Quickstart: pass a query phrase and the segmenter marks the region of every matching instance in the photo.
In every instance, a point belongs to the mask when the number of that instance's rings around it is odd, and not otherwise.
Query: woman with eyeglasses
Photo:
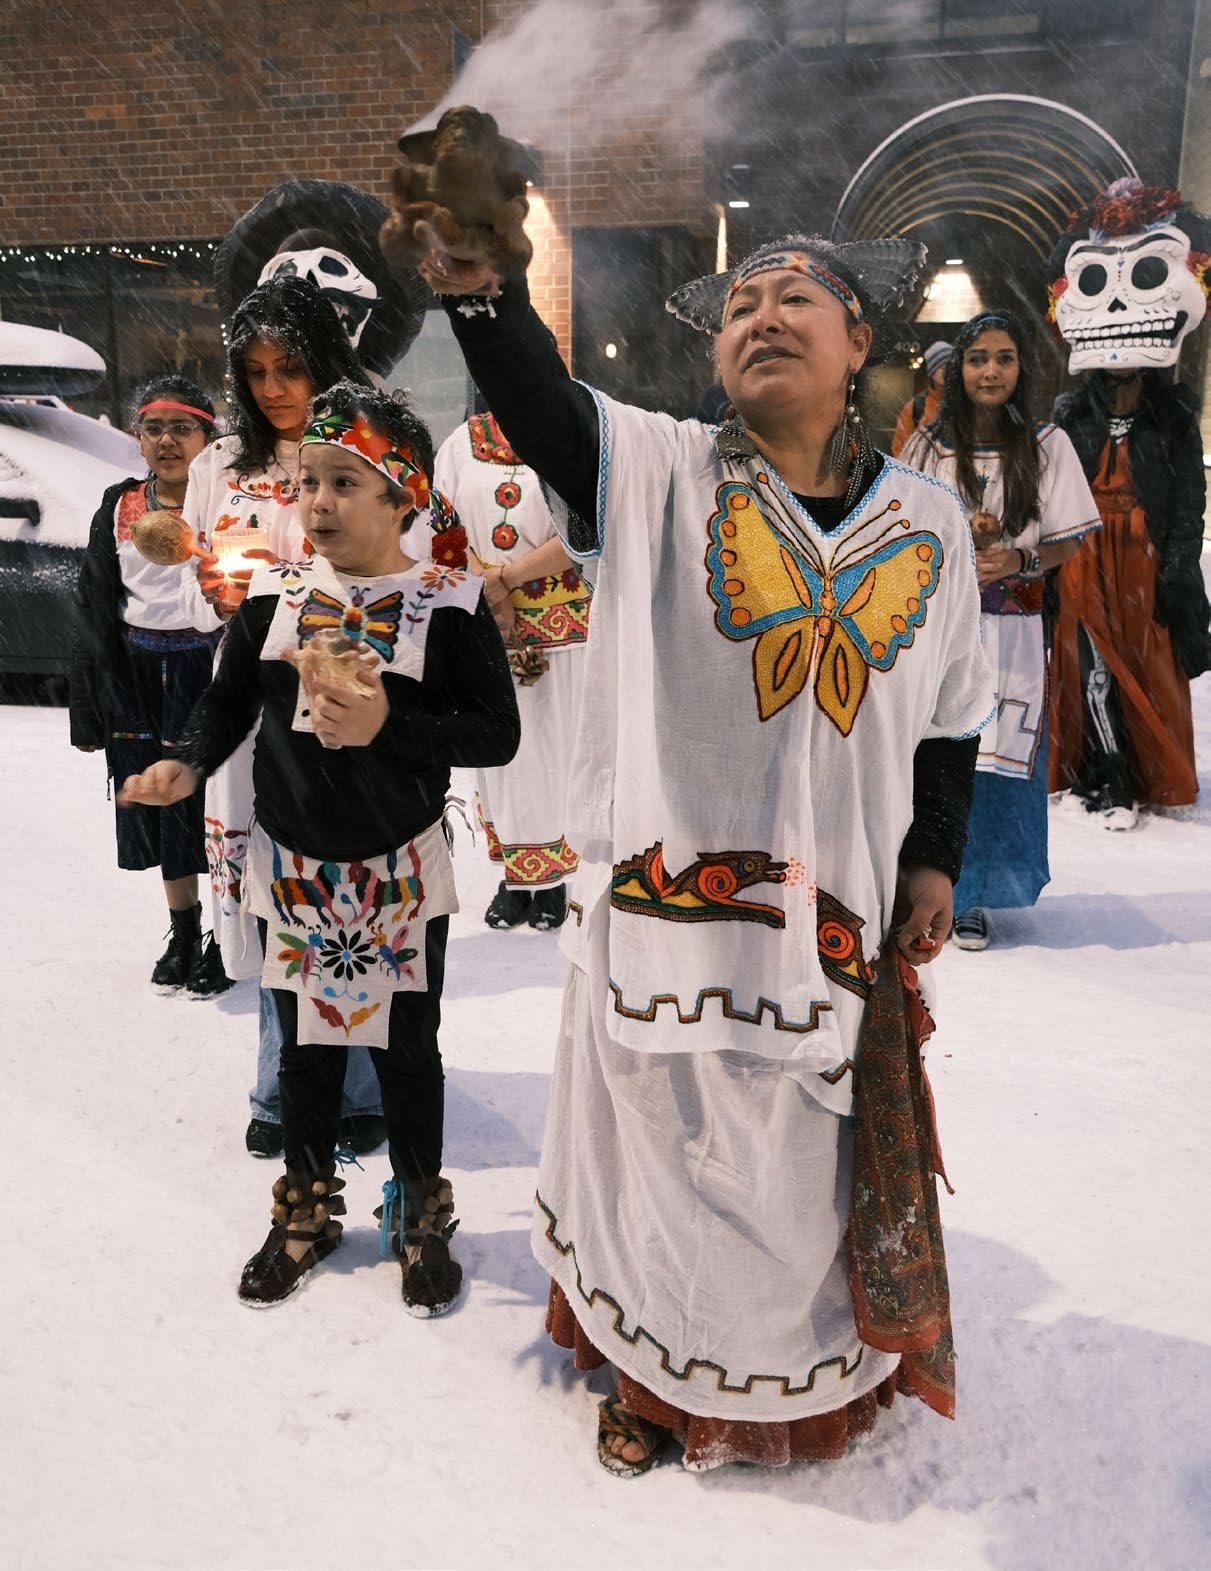
[[[210,399],[193,380],[173,372],[150,380],[135,395],[130,420],[149,473],[109,487],[94,518],[78,582],[70,686],[70,737],[81,752],[105,751],[109,777],[119,779],[170,756],[193,705],[209,683],[217,633],[197,628],[179,606],[183,566],[160,566],[144,557],[135,545],[132,529],[145,514],[182,509],[190,464],[215,436],[215,411]],[[200,986],[205,967],[198,880],[207,868],[201,801],[188,800],[163,808],[143,806],[116,814],[118,866],[136,870],[160,868],[171,924],[168,946],[151,971],[152,986],[168,991]]]

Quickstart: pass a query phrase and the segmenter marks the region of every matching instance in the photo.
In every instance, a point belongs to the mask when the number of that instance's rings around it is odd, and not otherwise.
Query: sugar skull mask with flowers
[[[1200,325],[1206,312],[1209,259],[1205,251],[1207,219],[1182,208],[1180,192],[1144,186],[1136,179],[1117,180],[1078,217],[1052,254],[1051,318],[1071,350],[1069,369],[1073,374],[1094,369],[1122,370],[1169,367],[1177,361],[1184,339]]]

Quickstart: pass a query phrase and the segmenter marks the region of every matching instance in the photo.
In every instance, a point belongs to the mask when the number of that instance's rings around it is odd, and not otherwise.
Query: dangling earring
[[[848,424],[852,386],[852,380],[846,396],[846,406],[830,440],[827,453],[827,460],[830,471],[837,474],[844,473],[850,461],[850,446]]]
[[[862,488],[865,472],[876,465],[876,455],[874,447],[854,399],[855,389],[855,378],[851,376],[847,390],[845,407],[842,418],[830,441],[828,452],[829,468],[836,473],[843,473],[849,464],[849,477],[844,503],[847,512],[852,508]]]

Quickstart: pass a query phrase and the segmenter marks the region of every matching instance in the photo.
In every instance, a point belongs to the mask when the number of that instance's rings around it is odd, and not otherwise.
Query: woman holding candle
[[[159,566],[139,553],[131,532],[143,517],[181,509],[190,465],[206,448],[214,436],[215,414],[212,402],[192,379],[173,373],[152,379],[135,394],[131,425],[148,468],[147,478],[126,480],[107,490],[94,519],[78,582],[70,680],[70,733],[73,746],[84,752],[105,751],[109,775],[120,780],[172,754],[189,711],[209,682],[216,634],[208,616],[196,624],[180,608],[181,565]],[[161,809],[147,807],[117,814],[117,857],[121,869],[160,869],[171,922],[170,942],[151,973],[152,985],[163,990],[196,989],[206,983],[197,877],[207,869],[202,804],[188,801]]]
[[[1050,878],[1047,854],[1047,670],[1042,621],[1043,573],[1073,557],[1085,532],[1100,527],[1096,506],[1069,437],[1052,423],[1035,425],[1030,416],[1030,380],[1023,329],[1007,312],[983,312],[960,329],[947,367],[939,418],[912,435],[900,460],[954,486],[967,507],[976,549],[984,644],[997,679],[997,713],[981,735],[967,851],[955,895],[954,943],[962,949],[982,950],[991,940],[985,907],[1031,907]]]
[[[191,469],[183,513],[208,553],[186,577],[183,601],[200,626],[221,628],[241,603],[257,560],[294,561],[302,555],[304,538],[298,510],[298,444],[308,419],[310,401],[319,390],[343,379],[370,385],[336,311],[310,280],[281,275],[258,287],[235,309],[229,326],[227,391],[230,429]],[[214,926],[221,945],[223,964],[215,991],[261,971],[259,936],[241,901],[241,885],[253,799],[252,769],[253,743],[251,736],[207,782],[205,800],[206,840],[214,903]],[[251,1116],[244,1140],[251,1155],[272,1159],[282,1150],[278,1074],[281,1036],[271,994],[261,990],[257,1080],[250,1096]],[[364,1048],[350,1053],[340,1140],[360,1152],[373,1149],[384,1136],[378,1084]]]

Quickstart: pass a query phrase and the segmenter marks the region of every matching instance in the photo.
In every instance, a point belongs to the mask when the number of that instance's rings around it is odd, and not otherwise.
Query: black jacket
[[[1206,492],[1201,438],[1196,418],[1197,400],[1186,387],[1166,382],[1156,373],[1144,372],[1142,397],[1130,430],[1128,461],[1132,483],[1143,511],[1148,532],[1160,558],[1156,596],[1156,619],[1169,629],[1176,656],[1188,676],[1194,677],[1211,668],[1208,600],[1200,562]],[[1094,372],[1056,401],[1052,418],[1071,438],[1087,477],[1092,481],[1110,433],[1106,373]]]
[[[114,516],[120,497],[143,482],[132,477],[107,488],[93,520],[78,578],[74,609],[69,690],[70,740],[73,746],[105,746],[117,708],[116,673],[126,656],[121,631],[126,595],[119,564]]]
[[[367,746],[325,750],[314,735],[292,729],[299,683],[297,672],[283,660],[259,658],[279,603],[276,594],[247,597],[229,625],[215,677],[193,710],[175,756],[207,776],[227,760],[261,717],[252,766],[257,819],[271,838],[291,850],[341,861],[380,855],[403,845],[443,815],[451,767],[501,767],[513,758],[521,738],[516,689],[499,632],[482,594],[472,615],[450,606],[432,611],[420,680],[387,671],[382,678],[390,712],[379,734]]]

